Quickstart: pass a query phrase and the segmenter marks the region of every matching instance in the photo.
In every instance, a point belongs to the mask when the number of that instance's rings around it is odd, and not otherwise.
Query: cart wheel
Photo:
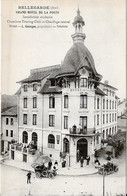
[[[42,174],[43,177],[46,177],[47,175],[47,171],[43,171]]]
[[[38,172],[36,172],[36,176],[37,178],[41,178],[41,174]]]
[[[53,173],[49,173],[48,176],[50,178],[54,178],[54,177]]]
[[[118,167],[117,166],[114,170],[116,173],[118,171]]]

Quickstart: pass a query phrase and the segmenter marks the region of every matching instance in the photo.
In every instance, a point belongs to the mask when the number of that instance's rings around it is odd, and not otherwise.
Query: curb
[[[74,174],[70,175],[72,174],[62,174],[58,173],[57,176],[65,176],[74,177],[78,176],[76,177],[81,176],[85,176],[94,175],[98,173],[99,172],[93,172],[95,173],[83,174],[78,174],[72,175]],[[11,165],[4,163],[1,164],[9,166],[22,170],[23,171],[28,171],[26,172],[31,171],[33,174],[34,172],[34,171],[30,169],[24,169],[19,167],[13,166],[15,165]]]
[[[57,174],[57,176],[70,176],[70,177],[83,176],[94,175],[98,173],[99,172],[94,172],[96,173],[85,174],[81,174],[73,175],[69,174],[71,175],[67,174]]]

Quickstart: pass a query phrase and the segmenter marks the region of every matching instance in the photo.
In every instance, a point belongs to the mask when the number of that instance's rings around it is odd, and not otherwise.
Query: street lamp
[[[105,175],[104,168],[104,164],[103,166],[103,196],[105,196]]]

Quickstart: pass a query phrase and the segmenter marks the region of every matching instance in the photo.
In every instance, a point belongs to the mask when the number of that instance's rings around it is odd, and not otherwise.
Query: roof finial
[[[79,16],[80,15],[79,4],[78,6],[77,15]]]

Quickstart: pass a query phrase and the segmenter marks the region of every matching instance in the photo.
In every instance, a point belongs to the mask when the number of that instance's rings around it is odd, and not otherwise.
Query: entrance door
[[[11,150],[11,159],[15,160],[14,159],[14,152],[15,151]]]
[[[86,158],[87,154],[87,149],[88,147],[87,140],[84,138],[80,139],[79,139],[77,143],[77,152],[80,154],[78,155],[80,159],[81,156],[83,156],[84,160]],[[78,159],[77,158],[77,160],[78,160]]]
[[[27,155],[23,154],[23,162],[27,162]]]

